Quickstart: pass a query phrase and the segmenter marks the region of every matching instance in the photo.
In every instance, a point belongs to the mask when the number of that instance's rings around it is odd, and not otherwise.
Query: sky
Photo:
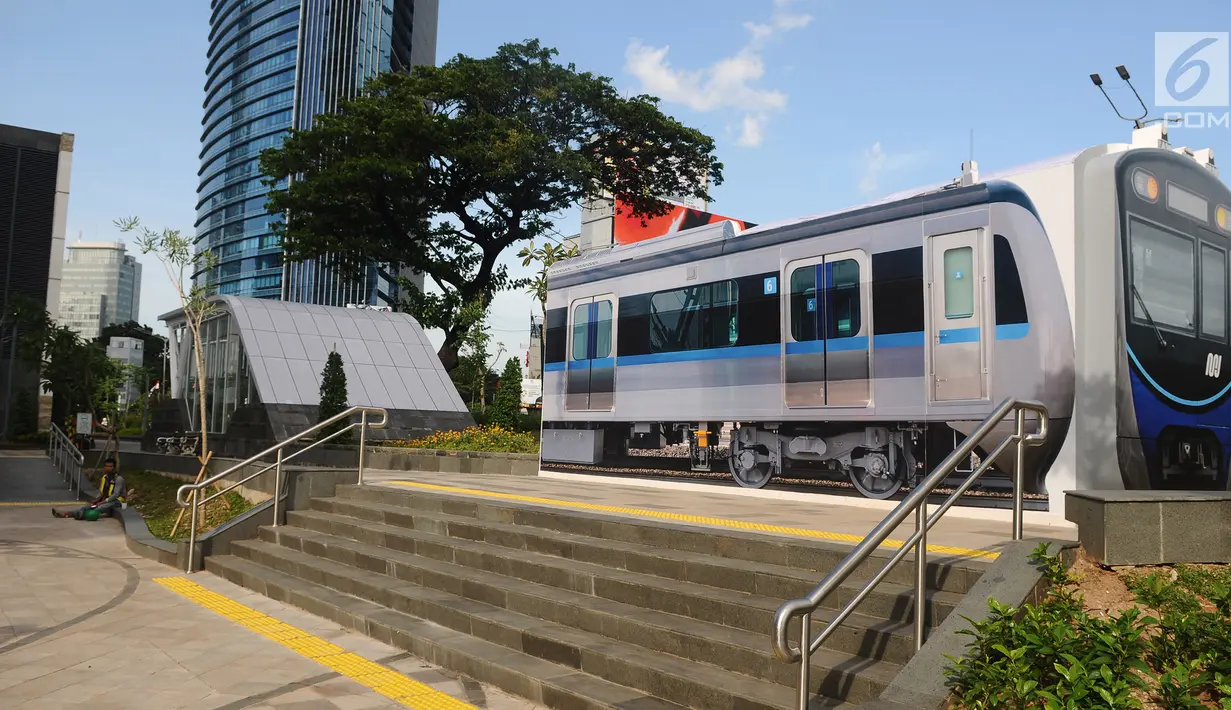
[[[1128,141],[1133,126],[1119,119],[1088,76],[1097,71],[1123,114],[1136,117],[1141,108],[1113,68],[1124,63],[1153,118],[1166,109],[1155,106],[1155,33],[1231,31],[1231,6],[1224,0],[1195,0],[1161,5],[1153,0],[1035,0],[1018,3],[958,0],[938,4],[903,0],[624,0],[619,4],[588,0],[440,0],[437,63],[458,55],[489,56],[503,43],[535,38],[560,51],[560,61],[609,77],[623,93],[658,95],[664,111],[714,137],[726,181],[713,191],[712,212],[760,223],[854,206],[903,189],[952,180],[972,153],[982,171],[998,170],[1099,144]],[[67,229],[68,240],[122,240],[113,220],[135,214],[151,227],[193,232],[209,15],[207,0],[0,0],[0,123],[76,134]],[[492,334],[507,356],[522,357],[528,344],[529,317],[539,304],[521,291],[497,295],[491,313]],[[140,321],[161,329],[157,316],[175,308],[178,300],[158,262],[142,255],[144,269]],[[1171,127],[1171,141],[1231,160],[1231,127]],[[579,211],[564,214],[555,227],[564,236],[580,232]],[[513,249],[504,258],[514,276],[527,275]],[[1225,86],[1229,78],[1214,65],[1210,83]]]

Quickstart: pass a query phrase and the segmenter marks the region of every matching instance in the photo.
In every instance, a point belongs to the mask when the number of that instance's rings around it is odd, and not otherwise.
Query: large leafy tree
[[[389,73],[370,81],[363,96],[342,104],[336,113],[320,115],[310,131],[292,131],[280,148],[265,151],[260,162],[271,189],[268,209],[284,219],[276,226],[291,261],[331,255],[346,273],[356,274],[369,260],[423,273],[440,291],[430,294],[411,289],[409,307],[424,325],[445,331],[440,357],[450,371],[458,364],[458,343],[471,327],[464,304],[490,301],[495,291],[516,286],[497,259],[510,246],[555,233],[553,219],[588,196],[604,193],[618,197],[638,217],[661,216],[670,208],[658,195],[687,195],[709,200],[709,187],[722,182],[722,165],[714,158],[714,140],[662,113],[654,96],[623,97],[608,79],[555,62],[556,51],[532,41],[502,45],[492,57],[477,59],[459,55],[441,66],[418,66],[412,74]]]

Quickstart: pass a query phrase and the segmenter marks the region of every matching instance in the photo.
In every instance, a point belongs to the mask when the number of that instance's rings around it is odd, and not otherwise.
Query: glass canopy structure
[[[222,295],[212,297],[214,311],[202,326],[205,366],[206,431],[225,435],[238,410],[264,410],[275,437],[284,438],[316,422],[315,413],[320,401],[320,377],[330,352],[335,350],[342,355],[347,382],[348,404],[382,407],[391,410],[392,437],[399,432],[456,428],[474,423],[422,327],[409,314],[351,308],[343,308]],[[198,393],[202,378],[198,378],[191,333],[181,309],[161,316],[171,332],[170,362],[172,397],[186,401],[189,431],[200,431]]]

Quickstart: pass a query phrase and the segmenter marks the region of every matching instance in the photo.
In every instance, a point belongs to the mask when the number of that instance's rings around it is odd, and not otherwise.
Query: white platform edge
[[[600,484],[662,489],[685,490],[764,499],[814,503],[820,500],[826,505],[832,505],[879,510],[887,513],[897,506],[897,502],[815,493],[759,489],[743,489],[732,483],[731,487],[684,482],[559,472],[539,469],[539,477],[551,479],[577,481]],[[1007,533],[1012,524],[1012,509],[970,507],[954,505],[944,515],[958,518],[1004,522]],[[1055,513],[1026,510],[1022,524],[1076,531],[1078,527]]]

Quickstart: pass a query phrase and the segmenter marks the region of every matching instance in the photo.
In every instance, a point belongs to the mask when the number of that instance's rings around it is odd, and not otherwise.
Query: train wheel
[[[756,452],[749,449],[743,449],[737,454],[732,454],[728,460],[731,472],[736,483],[744,488],[759,489],[767,485],[775,473],[773,464],[769,461],[758,462]]]
[[[873,499],[885,499],[895,494],[902,486],[905,478],[897,471],[891,471],[888,458],[879,453],[867,453],[863,460],[866,465],[862,467],[852,466],[848,469],[848,475],[852,483],[859,492],[866,497]],[[898,456],[899,468],[903,457]]]

